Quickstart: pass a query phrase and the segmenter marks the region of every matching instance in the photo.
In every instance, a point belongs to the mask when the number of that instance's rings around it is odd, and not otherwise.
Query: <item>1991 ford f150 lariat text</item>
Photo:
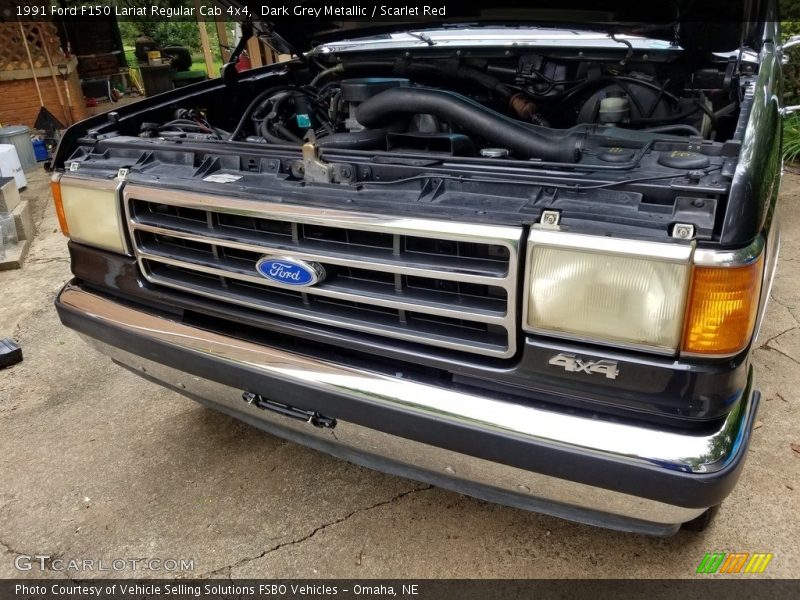
[[[627,531],[669,536],[682,526],[701,529],[735,484],[742,469],[759,399],[749,359],[776,264],[779,239],[774,210],[780,181],[780,44],[775,1],[663,2],[671,17],[644,27],[627,2],[567,2],[503,3],[466,23],[433,19],[404,23],[377,21],[258,21],[244,23],[245,40],[254,31],[296,58],[241,73],[234,68],[243,40],[220,78],[162,94],[76,124],[65,133],[53,164],[53,193],[75,275],[55,301],[61,319],[121,366],[254,426],[353,462],[503,504]],[[738,22],[714,22],[724,13]]]

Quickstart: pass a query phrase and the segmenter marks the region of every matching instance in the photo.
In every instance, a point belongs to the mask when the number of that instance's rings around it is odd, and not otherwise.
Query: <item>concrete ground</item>
[[[201,406],[114,366],[59,323],[52,305],[57,288],[69,277],[68,255],[41,175],[34,176],[26,196],[34,202],[38,234],[23,270],[0,273],[0,336],[12,336],[24,347],[24,362],[0,373],[0,577],[68,575],[63,571],[16,571],[15,556],[40,554],[67,560],[136,558],[193,559],[195,568],[175,575],[235,577],[615,577],[658,578],[691,577],[706,551],[772,552],[775,556],[763,577],[800,577],[800,445],[800,395],[800,277],[800,176],[787,174],[783,189],[783,242],[781,263],[754,359],[763,400],[747,463],[740,481],[708,532],[656,539],[607,531],[495,505],[361,468],[273,437]],[[72,577],[106,576],[110,573],[69,572]],[[139,576],[165,576],[164,572],[138,570]]]

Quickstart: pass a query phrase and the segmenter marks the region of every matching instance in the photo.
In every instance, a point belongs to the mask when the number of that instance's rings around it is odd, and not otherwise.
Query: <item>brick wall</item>
[[[40,108],[40,103],[33,78],[23,79],[0,81],[0,122],[4,125],[18,124],[33,127]],[[38,78],[40,87],[46,108],[65,125],[69,123],[60,104],[52,78],[48,76]],[[68,80],[72,102],[73,122],[84,119],[87,115],[85,105],[77,74],[74,70],[69,76]],[[57,75],[58,86],[65,104],[69,110],[63,81],[61,77]]]

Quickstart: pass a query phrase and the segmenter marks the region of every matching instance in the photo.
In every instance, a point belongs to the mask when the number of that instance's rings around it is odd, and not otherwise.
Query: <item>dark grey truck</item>
[[[243,26],[296,56],[290,61],[238,73],[231,62],[220,78],[166,93],[76,124],[65,133],[54,161],[53,188],[75,275],[55,301],[61,319],[122,367],[269,432],[362,465],[503,504],[621,530],[659,535],[704,527],[741,474],[759,401],[750,359],[777,260],[779,237],[774,215],[781,174],[781,52],[775,0],[652,3],[653,23],[645,24],[631,2],[502,3],[471,18],[408,21],[252,20]]]

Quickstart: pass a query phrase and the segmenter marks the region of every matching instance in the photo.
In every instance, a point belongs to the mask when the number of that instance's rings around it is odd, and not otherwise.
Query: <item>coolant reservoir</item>
[[[618,95],[610,95],[601,100],[598,115],[598,120],[600,123],[613,124],[626,122],[630,120],[630,101],[626,96]]]

